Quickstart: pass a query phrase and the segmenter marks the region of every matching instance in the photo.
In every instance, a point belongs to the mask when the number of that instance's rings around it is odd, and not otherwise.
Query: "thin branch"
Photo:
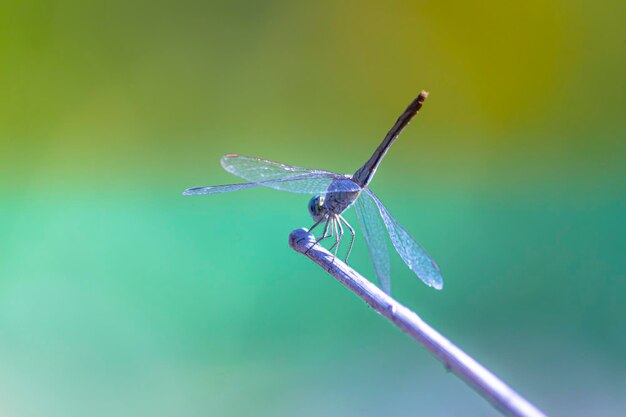
[[[318,244],[311,248],[315,241],[314,236],[305,229],[296,229],[289,235],[289,244],[294,250],[307,256],[368,304],[380,314],[388,319],[431,352],[448,369],[453,372],[504,414],[516,417],[546,417],[543,413],[476,361],[427,324],[415,313],[386,294],[375,285],[340,260],[334,258],[332,254]]]

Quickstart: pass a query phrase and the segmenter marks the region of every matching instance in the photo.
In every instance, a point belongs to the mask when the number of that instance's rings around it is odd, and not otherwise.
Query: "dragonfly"
[[[342,215],[348,208],[354,206],[369,252],[372,263],[380,286],[387,294],[391,294],[390,260],[386,236],[389,236],[393,246],[406,265],[427,285],[436,289],[443,289],[443,281],[440,269],[434,260],[411,235],[391,214],[369,187],[371,181],[386,153],[402,131],[421,108],[429,94],[423,90],[409,105],[399,117],[370,158],[351,176],[328,171],[294,166],[259,158],[235,154],[227,154],[221,158],[221,165],[228,172],[249,182],[236,184],[194,187],[185,190],[182,195],[208,195],[236,191],[259,186],[294,193],[313,195],[308,204],[308,211],[314,222],[309,231],[313,231],[317,226],[324,224],[322,234],[311,247],[332,236],[335,241],[329,250],[333,250],[336,255],[345,232],[343,226],[349,230],[351,236],[349,248],[345,259],[346,263],[353,247],[356,234],[354,229]]]

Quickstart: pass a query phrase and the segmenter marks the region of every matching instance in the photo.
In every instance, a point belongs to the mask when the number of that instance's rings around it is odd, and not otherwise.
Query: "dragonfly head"
[[[310,214],[314,221],[318,222],[324,217],[323,210],[323,204],[324,200],[322,196],[316,196],[311,198],[308,205],[309,214]]]

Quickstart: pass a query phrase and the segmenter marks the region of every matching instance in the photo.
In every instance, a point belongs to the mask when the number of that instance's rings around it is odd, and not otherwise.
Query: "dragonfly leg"
[[[340,233],[339,228],[340,227],[341,227],[338,220],[337,221],[337,216],[333,216],[332,219],[332,225],[333,231],[335,238],[335,243],[329,248],[328,249],[329,252],[335,249],[333,253],[333,258],[332,262],[334,263],[336,258],[337,258],[337,251],[339,250],[339,246],[341,243],[341,236],[343,233],[343,229]]]
[[[309,232],[312,232],[319,224],[325,220],[323,216],[322,218],[315,223],[309,230]]]
[[[330,216],[326,218],[326,221],[322,236],[314,242],[311,246],[305,253],[306,254],[316,245],[321,241],[326,238],[329,237],[328,231],[330,222],[331,222],[331,218]],[[322,221],[318,221],[314,227],[321,222]],[[331,231],[331,236],[332,234],[332,229]]]
[[[352,226],[340,215],[338,216],[339,220],[345,224],[349,230],[351,234],[351,236],[350,245],[346,256],[344,261],[347,265],[348,263],[348,259],[350,255],[354,245],[355,237],[355,232]]]
[[[339,244],[338,235],[336,225],[336,220],[333,218],[331,218],[331,231],[332,229],[331,236],[335,236],[335,241],[331,247],[327,250],[331,251]]]
[[[335,250],[334,255],[336,258],[338,250],[344,234],[344,230],[342,225],[338,218],[336,216],[335,221],[336,225],[336,229],[338,233],[337,244],[337,246]]]
[[[335,242],[329,249],[330,252],[334,249],[333,258],[333,263],[335,259],[340,245],[340,244],[343,234],[343,229],[339,221],[338,220],[336,215],[332,217],[332,219],[333,224],[332,225],[335,238]]]

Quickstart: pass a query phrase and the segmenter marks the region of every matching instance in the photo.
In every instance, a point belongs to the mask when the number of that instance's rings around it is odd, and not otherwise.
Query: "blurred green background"
[[[182,197],[179,192],[190,186],[238,182],[220,168],[219,157],[230,151],[351,174],[366,160],[402,110],[422,88],[431,91],[425,107],[388,154],[371,186],[403,225],[427,248],[442,268],[446,287],[440,293],[421,284],[393,253],[393,295],[549,414],[573,416],[618,416],[626,410],[626,280],[625,159],[626,57],[625,2],[504,2],[246,1],[3,1],[0,6],[0,414],[4,416],[494,416],[499,414],[425,351],[286,244],[290,230],[312,224],[306,209],[308,197],[261,189],[209,197]],[[351,263],[366,276],[374,277],[361,236]]]

